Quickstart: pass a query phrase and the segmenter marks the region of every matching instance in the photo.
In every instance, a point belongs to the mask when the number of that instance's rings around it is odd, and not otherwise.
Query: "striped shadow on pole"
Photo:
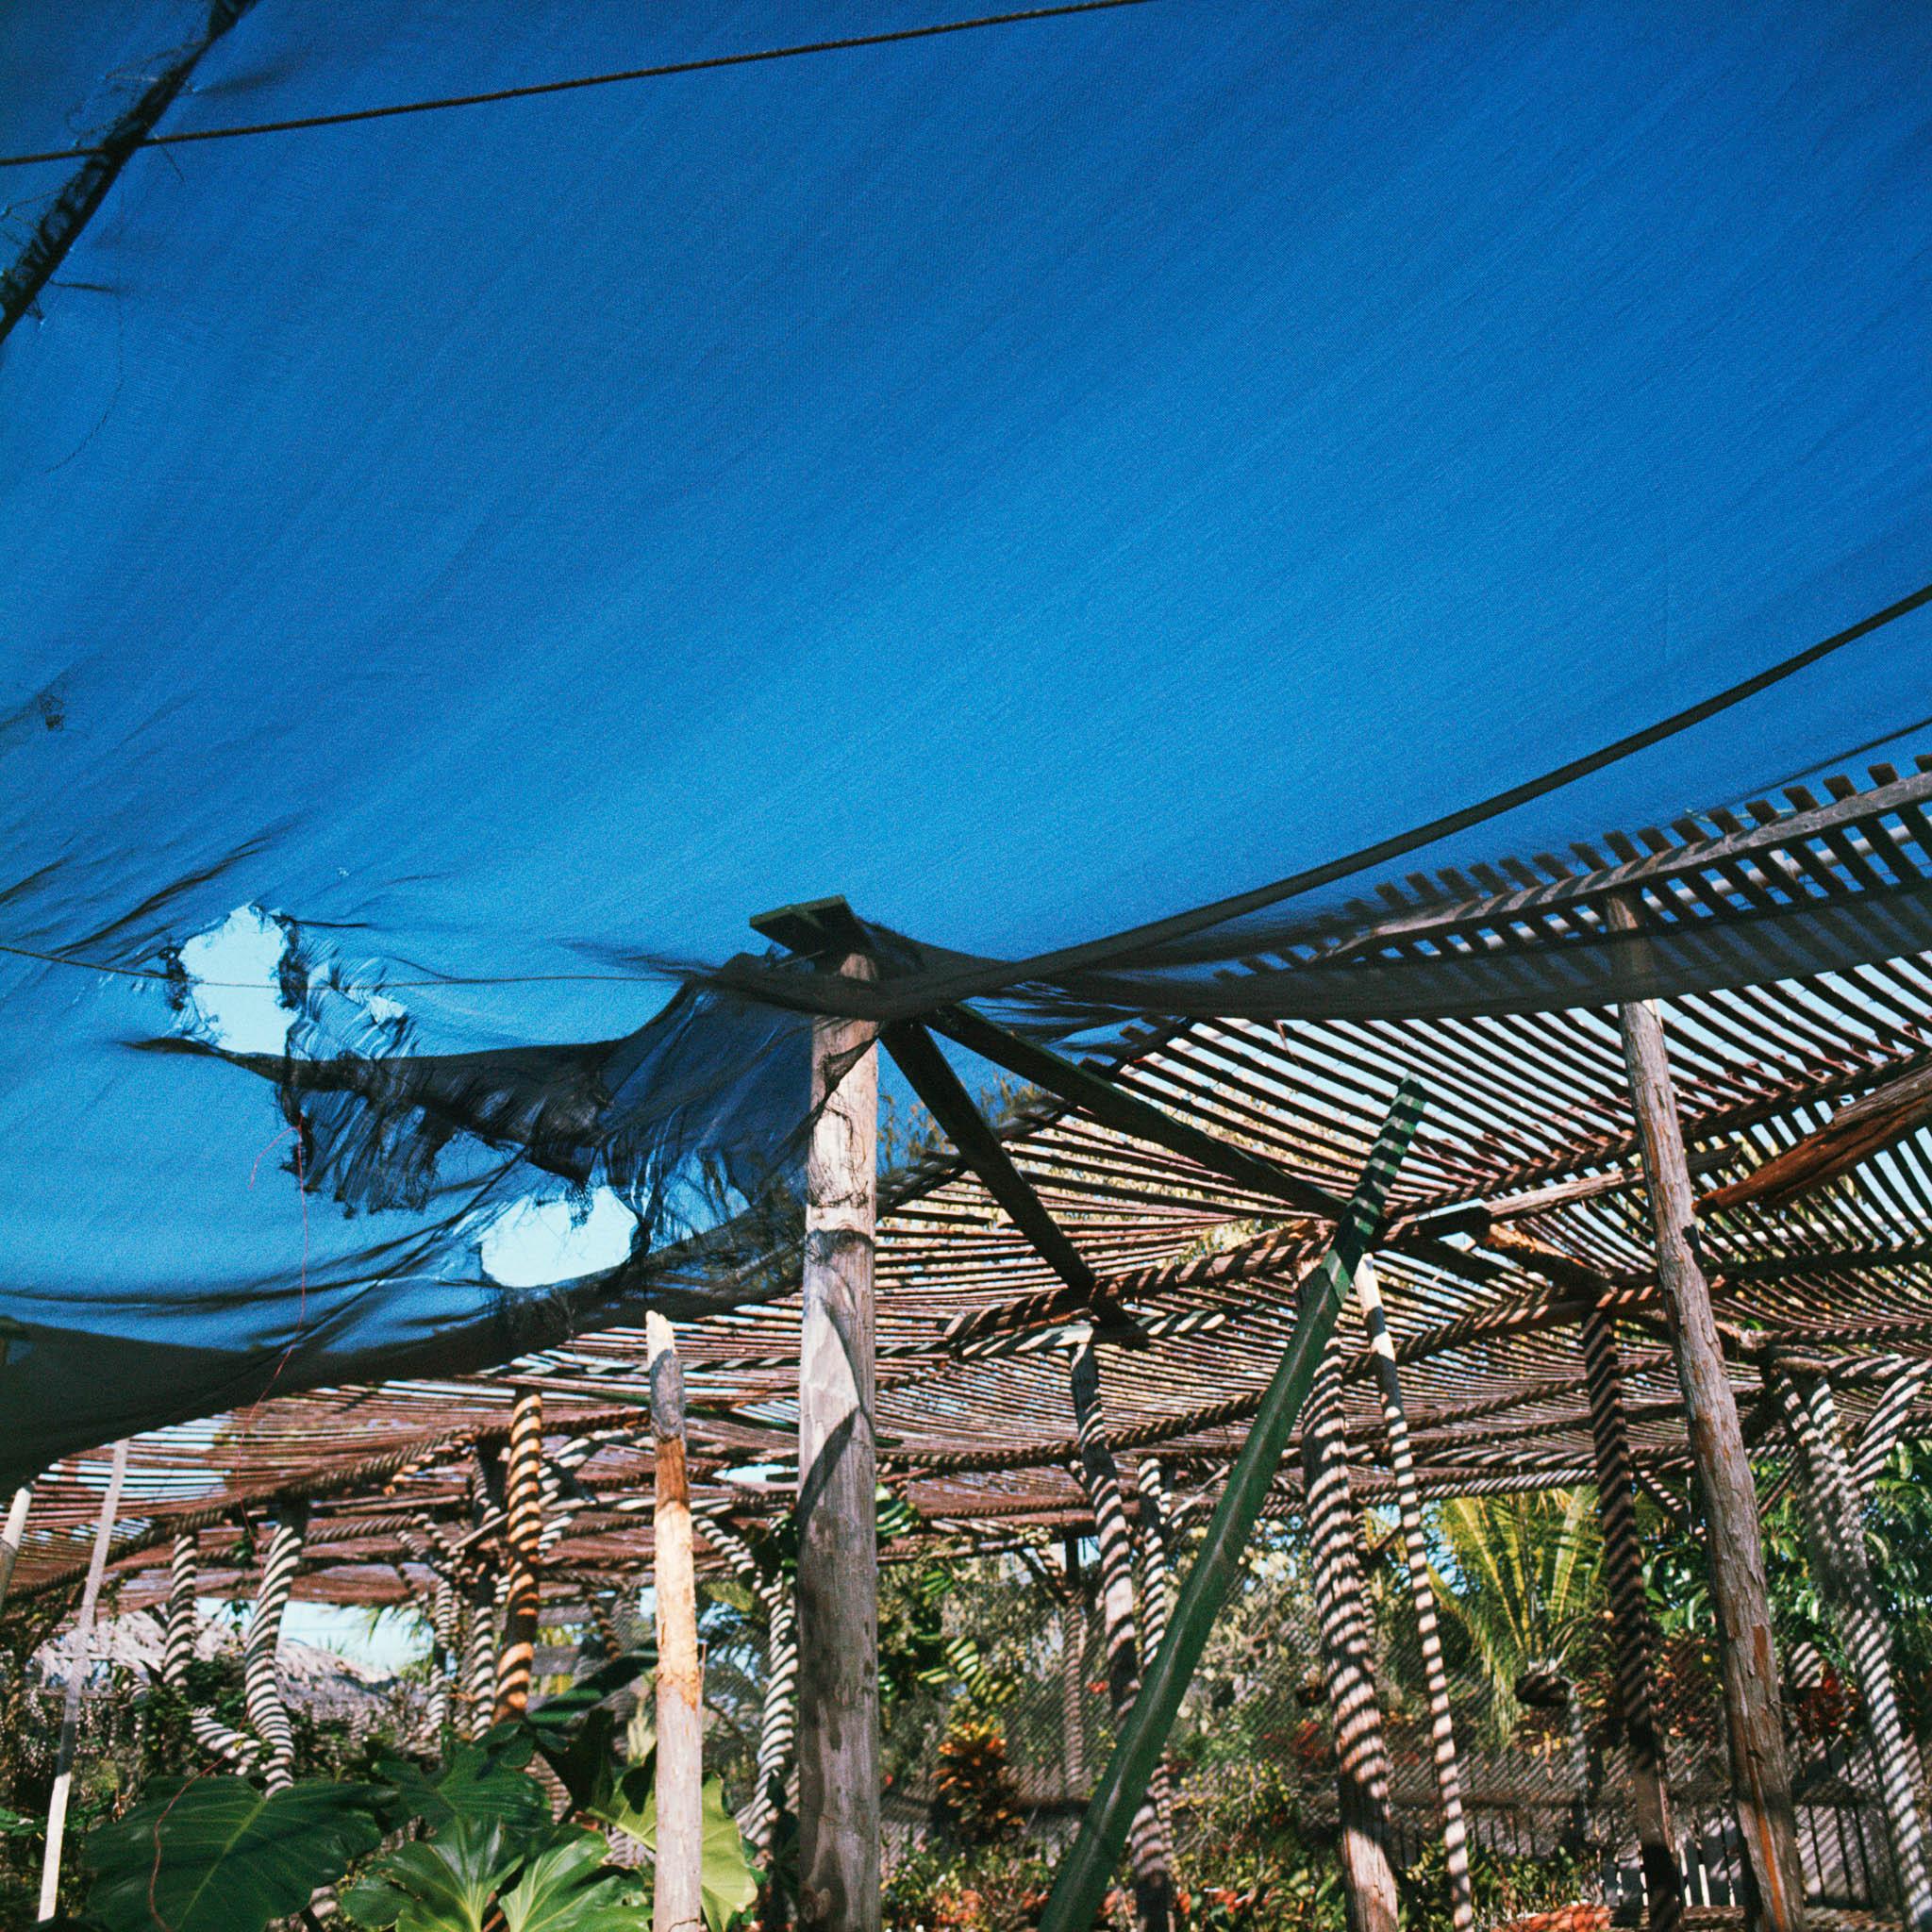
[[[1300,1319],[1234,1465],[1202,1544],[1179,1592],[1163,1641],[1143,1677],[1138,1698],[1123,1722],[1114,1751],[1061,1868],[1041,1923],[1041,1932],[1089,1932],[1124,1850],[1131,1822],[1160,1761],[1178,1708],[1218,1616],[1241,1576],[1242,1558],[1322,1355],[1357,1271],[1376,1241],[1391,1188],[1421,1118],[1424,1097],[1418,1082],[1403,1081],[1332,1244],[1304,1283]]]

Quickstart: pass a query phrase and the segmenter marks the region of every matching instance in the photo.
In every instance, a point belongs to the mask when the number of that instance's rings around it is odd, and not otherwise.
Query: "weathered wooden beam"
[[[522,1714],[527,1707],[538,1630],[540,1600],[539,1570],[542,1527],[542,1466],[543,1411],[541,1392],[520,1388],[514,1401],[505,1467],[504,1586],[505,1599],[502,1648],[498,1654],[493,1721],[500,1723]]]
[[[1901,1718],[1886,1615],[1874,1588],[1865,1547],[1862,1507],[1848,1467],[1829,1380],[1781,1369],[1767,1363],[1765,1378],[1790,1437],[1799,1462],[1797,1486],[1814,1574],[1844,1646],[1864,1710],[1902,1906],[1913,1932],[1932,1932],[1932,1889],[1916,1794],[1918,1765]]]
[[[1805,1917],[1803,1884],[1756,1495],[1737,1408],[1695,1238],[1691,1192],[1666,1042],[1657,1008],[1645,1000],[1620,1008],[1620,1029],[1649,1191],[1660,1291],[1685,1403],[1686,1422],[1707,1527],[1713,1597],[1721,1624],[1721,1657],[1735,1803],[1742,1845],[1747,1915],[1755,1932],[1800,1932]],[[1611,901],[1612,924],[1634,934],[1640,923],[1626,903]]]
[[[1591,1307],[1581,1318],[1581,1341],[1586,1372],[1603,1543],[1603,1558],[1621,1719],[1630,1765],[1630,1792],[1637,1828],[1651,1932],[1672,1932],[1682,1917],[1682,1879],[1670,1807],[1664,1739],[1657,1722],[1655,1674],[1657,1635],[1648,1602],[1634,1503],[1636,1474],[1630,1448],[1622,1369],[1613,1320],[1600,1307]]]
[[[697,1932],[702,1925],[703,1826],[703,1673],[697,1635],[695,1577],[690,1491],[684,1457],[684,1391],[681,1367],[670,1324],[654,1310],[645,1317],[651,1389],[655,1496],[653,1558],[658,1644],[656,1792],[658,1824],[653,1906],[655,1932]]]
[[[877,1061],[872,1024],[821,1016],[812,1024],[800,1371],[797,1614],[799,1640],[800,1913],[802,1926],[838,1932],[876,1932],[880,1922],[879,1725],[877,1644],[874,1245],[876,1205]],[[821,965],[862,979],[873,975],[871,959],[858,952],[824,958]]]
[[[1432,1757],[1443,1818],[1443,1836],[1453,1932],[1471,1932],[1474,1918],[1461,1776],[1427,1546],[1400,1375],[1374,1261],[1366,1257],[1357,1269],[1354,1285],[1376,1374],[1388,1440],[1388,1459],[1397,1499],[1399,1524],[1415,1614],[1430,1719]]]
[[[102,1580],[126,1471],[128,1444],[125,1438],[114,1445],[107,1486],[104,1491],[88,1573],[73,1639],[74,1654],[68,1674],[53,1785],[49,1804],[38,1918],[42,1923],[56,1916],[64,1836],[84,1683],[89,1670],[89,1651]]]
[[[1302,1444],[1311,1568],[1337,1764],[1340,1841],[1349,1932],[1396,1932],[1399,1901],[1390,1851],[1389,1761],[1373,1675],[1374,1637],[1363,1584],[1342,1427],[1341,1356],[1331,1342],[1316,1372],[1304,1411]]]

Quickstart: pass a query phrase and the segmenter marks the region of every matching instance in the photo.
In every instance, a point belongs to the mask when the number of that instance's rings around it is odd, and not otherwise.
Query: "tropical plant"
[[[1496,1741],[1506,1741],[1521,1725],[1528,1702],[1567,1704],[1567,1689],[1594,1674],[1601,1636],[1601,1543],[1592,1491],[1557,1490],[1521,1495],[1455,1499],[1441,1506],[1436,1525],[1448,1560],[1434,1578],[1440,1602],[1464,1631],[1488,1684],[1490,1713]]]

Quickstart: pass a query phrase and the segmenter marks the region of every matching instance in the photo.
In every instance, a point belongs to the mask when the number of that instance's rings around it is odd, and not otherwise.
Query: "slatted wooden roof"
[[[1429,1111],[1396,1191],[1396,1220],[1380,1268],[1425,1488],[1435,1494],[1587,1482],[1591,1469],[1574,1321],[1605,1286],[1619,1295],[1638,1466],[1667,1490],[1688,1466],[1674,1377],[1661,1341],[1631,1116],[1613,1010],[1445,1012],[1420,1019],[1258,1019],[1269,976],[1577,945],[1602,931],[1610,894],[1634,895],[1650,928],[1724,931],[1724,957],[1748,957],[1751,919],[1819,908],[1915,939],[1897,908],[1932,871],[1931,775],[1876,767],[1863,791],[1844,781],[1634,838],[1412,883],[1311,946],[1258,958],[1225,987],[1227,1014],[1145,1030],[1104,1069],[1115,1083],[1332,1192],[1347,1192],[1398,1080],[1412,1073],[1426,1086]],[[1855,1417],[1879,1398],[1901,1363],[1932,1355],[1931,957],[1916,942],[1885,964],[1674,997],[1664,1008],[1709,1266],[1749,1437],[1776,1457],[1756,1365],[1774,1346],[1832,1364]],[[515,1389],[541,1388],[552,1457],[581,1465],[558,1477],[547,1586],[561,1597],[602,1589],[648,1566],[650,1471],[640,1334],[592,1334],[487,1377],[318,1391],[137,1441],[118,1543],[127,1603],[157,1589],[171,1537],[199,1529],[208,1592],[245,1590],[251,1559],[237,1526],[285,1492],[317,1497],[303,1594],[346,1601],[391,1601],[423,1586],[428,1560],[489,1545],[472,1512],[474,1455],[502,1442]],[[1100,1344],[1108,1427],[1123,1456],[1158,1452],[1182,1487],[1210,1484],[1231,1456],[1291,1329],[1296,1282],[1326,1238],[1322,1221],[1057,1105],[1040,1104],[1008,1124],[1014,1159],[1108,1289],[1154,1336],[1142,1351]],[[1060,1282],[943,1147],[894,1180],[880,1228],[880,1470],[941,1536],[983,1547],[1080,1523],[1062,1330],[1041,1316]],[[699,1512],[748,1520],[787,1507],[793,1476],[797,1304],[784,1297],[684,1334]],[[40,1485],[17,1591],[78,1577],[105,1470],[105,1454],[65,1462]],[[1382,1430],[1354,1316],[1348,1423],[1365,1499],[1382,1493]]]

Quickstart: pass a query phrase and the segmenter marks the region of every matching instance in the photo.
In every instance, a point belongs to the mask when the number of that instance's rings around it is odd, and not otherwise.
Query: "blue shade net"
[[[1227,1006],[1226,962],[1307,936],[1382,880],[1652,823],[1905,746],[1932,707],[1927,611],[1909,611],[1685,731],[1340,878],[1321,868],[1639,731],[1906,600],[1930,577],[1928,10],[1896,6],[1498,8],[1154,4],[470,108],[131,153],[0,350],[0,1481],[127,1430],[305,1386],[480,1368],[656,1304],[695,1317],[785,1286],[813,1006],[907,1015],[969,995],[1011,1023],[1057,1036]],[[205,8],[24,0],[0,17],[0,143],[9,156],[84,143],[123,125],[172,58],[190,67],[157,132],[294,118],[944,21],[932,0],[654,6],[258,0],[210,35]],[[1424,1011],[1607,997],[1632,984],[1609,947],[1577,976],[1514,957],[1504,978],[1269,974],[1240,995],[1254,1011]],[[882,974],[869,993],[743,949],[749,913],[836,891],[873,924]],[[581,1219],[614,1200],[636,1223],[627,1258],[520,1285],[491,1243],[533,1202]],[[1902,884],[1882,924],[1787,917],[1753,971],[1808,971],[1924,941],[1923,887]],[[11,248],[30,267],[81,161],[0,169]],[[1149,935],[1148,923],[1298,876],[1297,890]],[[1648,991],[1697,983],[1707,958],[1651,958]]]

